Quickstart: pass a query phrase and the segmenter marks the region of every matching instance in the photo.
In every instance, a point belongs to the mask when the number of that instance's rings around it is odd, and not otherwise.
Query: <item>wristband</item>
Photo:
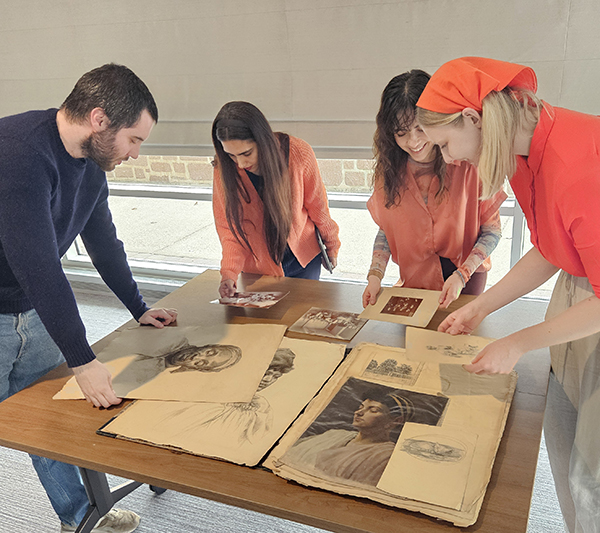
[[[466,282],[464,277],[462,273],[457,269],[453,273],[458,275],[462,283],[464,289],[465,285],[466,287]]]
[[[372,269],[368,271],[367,278],[368,281],[369,276],[373,275],[381,280],[383,280],[383,274],[378,270]]]

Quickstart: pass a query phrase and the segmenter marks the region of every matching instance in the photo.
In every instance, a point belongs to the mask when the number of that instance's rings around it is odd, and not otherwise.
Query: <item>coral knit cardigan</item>
[[[303,268],[320,253],[314,229],[315,224],[319,229],[330,257],[336,257],[340,246],[338,225],[330,217],[326,192],[312,147],[303,140],[290,136],[289,173],[292,185],[292,223],[287,243]],[[250,203],[245,203],[243,199],[243,217],[242,226],[255,255],[239,242],[229,228],[226,217],[225,195],[218,168],[215,166],[213,184],[213,210],[216,227],[222,247],[221,274],[223,280],[228,279],[236,281],[240,272],[255,273],[274,276],[284,276],[282,266],[274,262],[269,255],[263,229],[263,203],[245,171],[238,168],[239,177],[250,198]]]

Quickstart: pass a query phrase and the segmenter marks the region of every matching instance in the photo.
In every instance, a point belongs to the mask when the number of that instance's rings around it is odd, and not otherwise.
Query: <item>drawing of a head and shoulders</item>
[[[290,348],[278,348],[268,368],[262,377],[256,392],[251,401],[247,403],[236,402],[224,404],[221,412],[211,420],[207,420],[206,424],[219,423],[221,432],[229,435],[240,444],[247,442],[251,443],[258,438],[260,438],[271,430],[273,419],[271,405],[261,391],[274,384],[279,378],[293,370],[294,366],[295,353]]]
[[[166,370],[173,374],[184,372],[196,371],[204,373],[215,373],[231,367],[238,363],[242,357],[242,350],[237,345],[217,344],[194,345],[189,343],[186,338],[178,343],[164,349],[161,353],[152,356],[140,354],[119,374],[113,380],[113,384],[130,384],[134,386],[139,386],[153,379]]]
[[[288,348],[278,348],[268,368],[263,375],[253,399],[247,403],[238,402],[222,403],[197,403],[187,407],[165,419],[156,421],[157,427],[172,432],[176,435],[197,431],[208,432],[217,436],[220,442],[226,442],[231,446],[236,446],[251,443],[265,434],[270,430],[272,422],[272,415],[270,403],[260,392],[273,384],[281,377],[294,369],[295,353]]]
[[[432,405],[423,412],[423,405],[429,395],[385,387],[351,378],[306,432],[281,459],[288,464],[316,475],[322,474],[326,477],[342,479],[373,486],[377,484],[393,452],[399,435],[406,421],[436,425],[444,411],[447,399],[443,398],[441,402],[431,395]],[[344,402],[346,410],[351,411],[350,425],[339,422],[344,414],[339,411]],[[324,430],[307,435],[316,426]],[[339,395],[345,396],[345,401],[340,401]],[[329,408],[332,412],[326,413]]]

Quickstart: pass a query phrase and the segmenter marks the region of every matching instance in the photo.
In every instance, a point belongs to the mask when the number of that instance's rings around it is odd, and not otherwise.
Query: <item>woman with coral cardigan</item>
[[[339,228],[330,216],[325,188],[311,147],[303,140],[281,133],[273,133],[267,120],[259,109],[247,102],[228,102],[217,114],[212,127],[213,144],[216,152],[213,188],[213,208],[216,226],[222,247],[220,295],[226,297],[235,294],[238,275],[241,271],[266,275],[319,279],[321,266],[321,250],[317,238],[316,229],[320,232],[327,251],[328,260],[335,266],[340,243],[338,236]]]

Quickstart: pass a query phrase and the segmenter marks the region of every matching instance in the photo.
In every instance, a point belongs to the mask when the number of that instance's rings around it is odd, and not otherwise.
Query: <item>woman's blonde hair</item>
[[[482,186],[482,199],[489,198],[502,189],[506,179],[510,179],[516,171],[517,164],[514,148],[515,137],[519,127],[525,123],[537,123],[542,104],[535,94],[530,91],[519,89],[512,89],[507,87],[501,91],[492,91],[482,100],[482,112],[481,143],[478,170],[479,176]],[[461,113],[445,114],[429,111],[418,107],[417,118],[419,123],[426,127],[450,125],[460,127],[464,121]]]

